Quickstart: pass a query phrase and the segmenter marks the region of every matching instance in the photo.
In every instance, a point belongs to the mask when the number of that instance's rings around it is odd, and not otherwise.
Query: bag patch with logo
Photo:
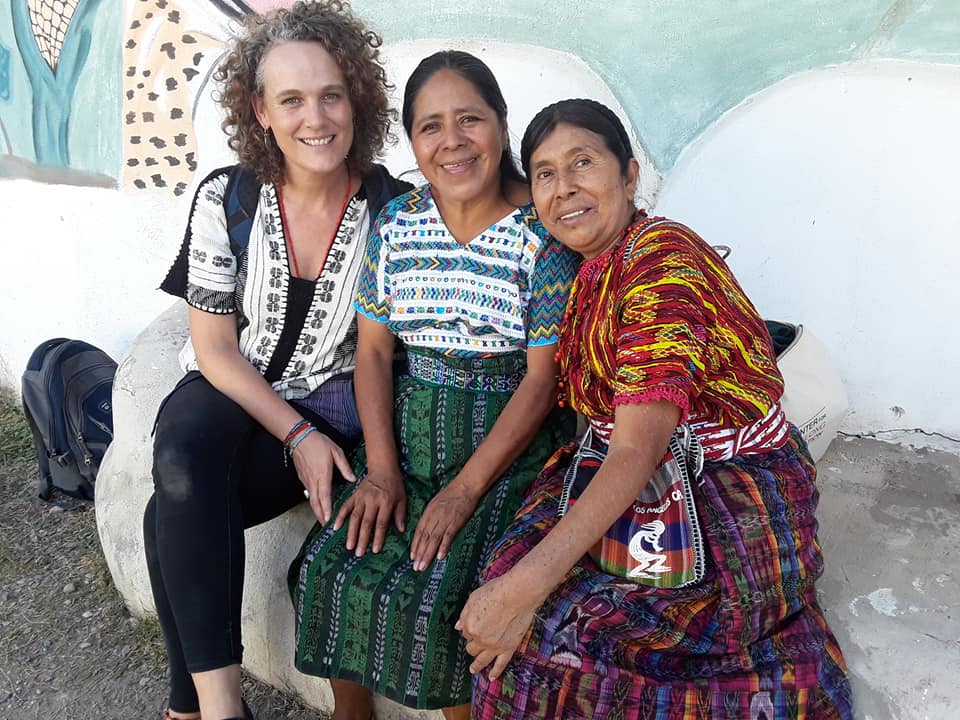
[[[690,426],[680,425],[671,438],[667,453],[641,493],[588,552],[604,572],[657,588],[678,588],[698,582],[704,576],[705,562],[703,540],[693,496],[692,482],[700,475],[703,465],[703,450]],[[601,466],[606,455],[606,444],[593,441],[592,431],[588,428],[567,470],[559,506],[559,516],[563,516],[585,489]]]

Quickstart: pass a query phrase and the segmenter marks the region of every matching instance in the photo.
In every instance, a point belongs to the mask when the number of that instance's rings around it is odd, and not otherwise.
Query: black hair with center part
[[[622,123],[615,113],[603,104],[591,99],[568,99],[550,105],[541,110],[531,121],[524,134],[521,145],[521,163],[523,171],[527,177],[531,177],[530,164],[532,155],[559,124],[566,124],[593,132],[602,138],[608,150],[615,155],[620,165],[621,175],[626,175],[629,161],[635,157],[629,137]]]

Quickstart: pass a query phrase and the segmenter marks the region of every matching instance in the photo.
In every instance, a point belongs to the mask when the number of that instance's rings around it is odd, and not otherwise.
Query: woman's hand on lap
[[[491,680],[497,679],[503,672],[523,638],[528,631],[544,597],[527,582],[522,581],[512,573],[508,573],[482,585],[471,594],[455,626],[467,640],[466,649],[474,659],[470,667],[470,672],[476,674],[492,664],[489,674]]]
[[[311,509],[319,522],[326,524],[332,515],[332,480],[334,467],[338,468],[346,480],[354,483],[356,479],[343,450],[327,436],[316,430],[304,438],[292,453],[293,460],[298,476],[306,489]]]
[[[349,518],[346,546],[348,550],[354,550],[357,557],[363,556],[369,546],[375,554],[382,549],[391,518],[400,532],[404,532],[406,511],[406,494],[401,475],[397,473],[368,472],[351,497],[345,502],[337,516],[334,526],[335,531],[341,528],[345,521]]]
[[[456,534],[461,530],[473,514],[478,503],[479,498],[460,487],[455,480],[438,492],[427,505],[418,524],[412,541],[410,557],[414,563],[413,570],[418,571],[425,570],[435,559],[442,560],[446,558]]]

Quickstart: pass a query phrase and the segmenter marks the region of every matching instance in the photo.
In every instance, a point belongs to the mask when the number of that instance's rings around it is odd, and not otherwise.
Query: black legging
[[[303,488],[291,460],[284,463],[282,444],[234,402],[214,388],[198,371],[187,374],[162,403],[155,428],[153,473],[155,489],[144,514],[144,534],[146,557],[157,613],[166,643],[171,675],[169,707],[181,712],[199,712],[199,703],[190,673],[209,671],[241,662],[240,612],[244,566],[244,529],[276,517],[304,500]],[[298,406],[298,411],[349,453],[355,445],[317,415]]]

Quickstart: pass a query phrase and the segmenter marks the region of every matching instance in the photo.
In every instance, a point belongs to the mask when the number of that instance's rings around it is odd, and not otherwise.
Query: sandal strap
[[[241,699],[244,712],[244,717],[228,718],[224,720],[255,720],[253,713],[246,701]],[[170,710],[168,709],[163,712],[162,720],[180,720],[170,714]]]

